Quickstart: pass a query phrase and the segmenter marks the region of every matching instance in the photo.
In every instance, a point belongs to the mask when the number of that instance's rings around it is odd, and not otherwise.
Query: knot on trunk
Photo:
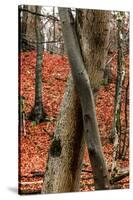
[[[51,145],[50,152],[51,156],[55,157],[59,157],[61,153],[62,147],[61,148],[61,143],[60,139],[57,139],[55,138],[52,143]]]
[[[90,117],[89,113],[88,113],[84,115],[84,121],[87,123],[89,121],[91,117]]]

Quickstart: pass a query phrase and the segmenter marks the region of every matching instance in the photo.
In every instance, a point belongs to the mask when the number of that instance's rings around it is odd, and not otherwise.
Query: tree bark
[[[35,18],[35,25],[36,29],[35,30],[36,34],[37,46],[37,55],[36,64],[35,75],[36,73],[35,82],[35,104],[33,108],[29,117],[30,120],[36,121],[36,123],[38,123],[44,121],[45,117],[46,117],[46,113],[44,111],[42,101],[42,69],[43,51],[43,44],[41,43],[42,39],[42,35],[40,27],[40,21],[41,23],[40,16],[36,15]],[[39,13],[40,13],[40,7],[36,6],[36,12]]]
[[[79,191],[79,184],[80,176],[76,176],[81,174],[80,173],[82,166],[82,162],[84,151],[84,147],[83,142],[84,142],[82,134],[83,129],[82,120],[82,116],[81,109],[78,98],[75,91],[72,76],[71,78],[71,74],[68,79],[67,86],[64,97],[62,102],[60,115],[57,121],[56,129],[54,137],[51,144],[48,157],[48,161],[46,169],[42,191],[42,193],[49,193],[66,192]]]
[[[128,83],[126,87],[125,98],[125,127],[126,129],[124,133],[124,136],[122,148],[120,156],[121,156],[122,160],[125,160],[127,151],[129,146],[129,123],[128,125],[129,120],[129,118],[128,120],[129,115],[127,107],[129,106],[128,99],[129,101],[128,97],[129,99],[129,80],[128,78]]]
[[[78,39],[79,41],[84,63],[86,67],[90,80],[92,89],[94,93],[96,93],[100,87],[103,77],[105,66],[109,43],[110,23],[111,12],[109,11],[95,10],[88,10],[78,9],[76,10],[77,18],[76,16],[77,24],[76,22]]]
[[[117,14],[121,16],[116,16],[118,17],[117,22],[117,26],[118,30],[117,35],[118,49],[117,66],[117,76],[116,85],[115,98],[114,115],[114,119],[113,123],[112,134],[111,136],[114,143],[113,159],[112,164],[112,175],[115,171],[116,166],[117,168],[117,161],[119,149],[120,140],[121,128],[121,118],[120,120],[121,109],[122,91],[123,86],[125,78],[125,63],[123,53],[123,46],[121,37],[122,33],[123,19],[123,13],[122,15],[121,12]]]
[[[109,184],[109,177],[107,168],[106,164],[102,150],[97,123],[95,109],[94,99],[91,88],[90,83],[82,58],[78,41],[76,33],[74,27],[74,20],[71,12],[70,9],[59,8],[59,13],[61,20],[64,38],[65,44],[66,44],[67,52],[69,60],[71,67],[73,77],[75,82],[75,86],[80,99],[80,101],[82,109],[82,113],[84,128],[85,141],[86,141],[91,164],[93,171],[95,186],[96,189],[109,189],[110,185]]]
[[[58,120],[57,127],[55,133],[55,138],[60,139],[63,149],[59,157],[53,157],[49,150],[49,157],[43,184],[42,193],[68,192],[72,191],[79,191],[80,187],[80,175],[81,171],[85,145],[83,131],[82,117],[82,113],[80,103],[75,91],[75,87],[74,87],[72,78],[69,77],[67,87],[64,98],[62,103],[60,116]],[[92,32],[96,32],[102,37],[107,37],[107,39],[100,39],[98,49],[95,53],[94,49],[97,41],[93,40],[94,44],[92,44],[91,38],[93,34],[88,32],[85,34],[87,29],[94,23],[91,17],[87,17],[87,15],[94,15],[100,11],[85,10],[76,10],[77,16],[76,23],[76,27],[78,35],[78,38],[80,38],[80,45],[82,52],[83,57],[86,61],[85,65],[88,73],[90,73],[89,66],[93,67],[93,71],[98,70],[97,63],[97,55],[101,59],[101,63],[103,63],[103,69],[104,67],[104,63],[106,62],[102,60],[107,58],[103,55],[107,52],[108,41],[109,35],[109,19],[110,13],[103,12],[104,18],[100,10],[101,15],[95,18],[96,25]],[[100,85],[101,77],[95,73],[91,73],[90,77],[92,88],[96,85]],[[102,17],[102,20],[105,20],[105,23],[100,24],[100,17]],[[82,21],[78,19],[82,17],[82,13],[84,13],[84,17]],[[98,27],[102,25],[105,28],[101,29]],[[87,37],[90,33],[91,37]],[[84,24],[81,27],[80,23]],[[83,48],[85,44],[86,48]],[[94,89],[94,93],[97,91]],[[97,19],[99,22],[98,24]],[[106,34],[103,33],[106,32]],[[102,56],[99,55],[102,54]]]

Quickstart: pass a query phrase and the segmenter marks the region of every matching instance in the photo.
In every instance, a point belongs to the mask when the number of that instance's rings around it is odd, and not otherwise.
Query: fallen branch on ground
[[[41,190],[34,190],[36,191],[32,190],[19,190],[18,194],[19,193],[21,195],[29,195],[32,194],[30,195],[35,194],[41,194]]]
[[[126,172],[117,176],[112,178],[110,182],[111,184],[115,184],[113,183],[120,181],[126,177],[129,176],[129,172],[130,171]]]

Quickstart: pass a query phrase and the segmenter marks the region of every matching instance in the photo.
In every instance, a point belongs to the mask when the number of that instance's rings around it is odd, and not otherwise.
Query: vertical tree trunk
[[[85,65],[90,79],[91,85],[92,88],[94,93],[97,92],[101,84],[103,77],[106,60],[108,49],[109,42],[110,24],[111,11],[89,10],[78,9],[76,10],[76,14],[77,24],[76,22],[77,28],[77,33],[79,40],[82,54]]]
[[[35,18],[35,25],[36,29],[35,30],[36,34],[37,48],[37,57],[36,64],[35,75],[36,73],[35,82],[35,104],[29,117],[29,119],[30,119],[37,122],[38,123],[44,121],[46,115],[43,108],[42,99],[42,68],[43,50],[43,43],[41,43],[42,41],[42,35],[40,27],[40,21],[41,23],[40,17],[36,15]],[[39,13],[41,8],[37,6],[36,7],[36,12]]]
[[[121,128],[121,119],[120,121],[121,107],[122,91],[123,83],[124,85],[125,75],[125,63],[123,53],[123,46],[121,36],[122,36],[123,18],[124,18],[122,13],[120,12],[119,11],[117,18],[117,26],[118,30],[117,35],[118,49],[117,66],[117,77],[116,84],[115,99],[114,116],[113,126],[112,133],[112,137],[114,144],[113,158],[112,165],[112,174],[114,174],[115,170],[115,169],[117,166],[117,161],[119,146],[119,142],[121,131],[120,126]]]
[[[129,119],[129,115],[127,107],[129,106],[128,99],[129,101],[128,97],[129,99],[129,80],[128,78],[128,83],[126,87],[125,98],[125,127],[124,138],[122,142],[121,140],[122,144],[122,148],[120,154],[120,158],[121,156],[122,160],[125,160],[128,147],[129,147],[129,123],[128,125]]]
[[[81,107],[73,85],[73,82],[71,78],[69,78],[67,87],[64,98],[62,103],[60,116],[58,120],[57,127],[55,133],[55,138],[59,140],[62,147],[61,155],[60,152],[57,157],[52,155],[50,150],[49,152],[49,157],[43,184],[42,192],[49,193],[62,192],[79,191],[80,187],[79,183],[85,144],[84,139],[83,131],[82,116]],[[108,43],[109,33],[109,22],[110,12],[100,11],[100,14],[97,18],[95,16],[99,11],[85,10],[78,9],[76,13],[77,13],[76,24],[77,33],[80,40],[80,45],[82,52],[83,57],[85,61],[85,65],[90,78],[91,84],[95,93],[97,86],[101,85],[100,84],[101,80],[101,76],[102,70],[98,68],[100,66],[104,68],[104,65],[106,57]],[[92,30],[99,35],[99,46],[96,45],[97,41],[93,39],[93,35]],[[99,57],[100,63],[103,63],[103,66],[98,64],[97,57]],[[89,67],[93,67],[93,73],[89,74],[90,72]],[[105,23],[100,23],[100,16],[104,22]],[[95,20],[95,24],[92,19],[94,16]],[[95,51],[96,46],[99,50]],[[93,29],[89,28],[93,26],[95,27]],[[102,24],[103,28],[99,28]],[[53,139],[52,144],[53,144],[55,139]],[[88,14],[91,17],[87,17]],[[89,33],[88,28],[90,31]]]

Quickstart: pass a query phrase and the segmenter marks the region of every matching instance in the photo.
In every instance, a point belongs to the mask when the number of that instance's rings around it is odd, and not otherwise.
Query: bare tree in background
[[[43,45],[42,40],[43,42],[43,37],[41,29],[41,17],[37,15],[35,17],[35,28],[36,35],[37,55],[36,66],[35,73],[36,77],[35,78],[35,103],[33,108],[29,116],[29,119],[35,121],[37,123],[41,122],[45,120],[46,114],[43,107],[42,98],[42,69],[43,51]],[[37,6],[36,7],[36,13],[40,13],[41,9],[41,7]]]

